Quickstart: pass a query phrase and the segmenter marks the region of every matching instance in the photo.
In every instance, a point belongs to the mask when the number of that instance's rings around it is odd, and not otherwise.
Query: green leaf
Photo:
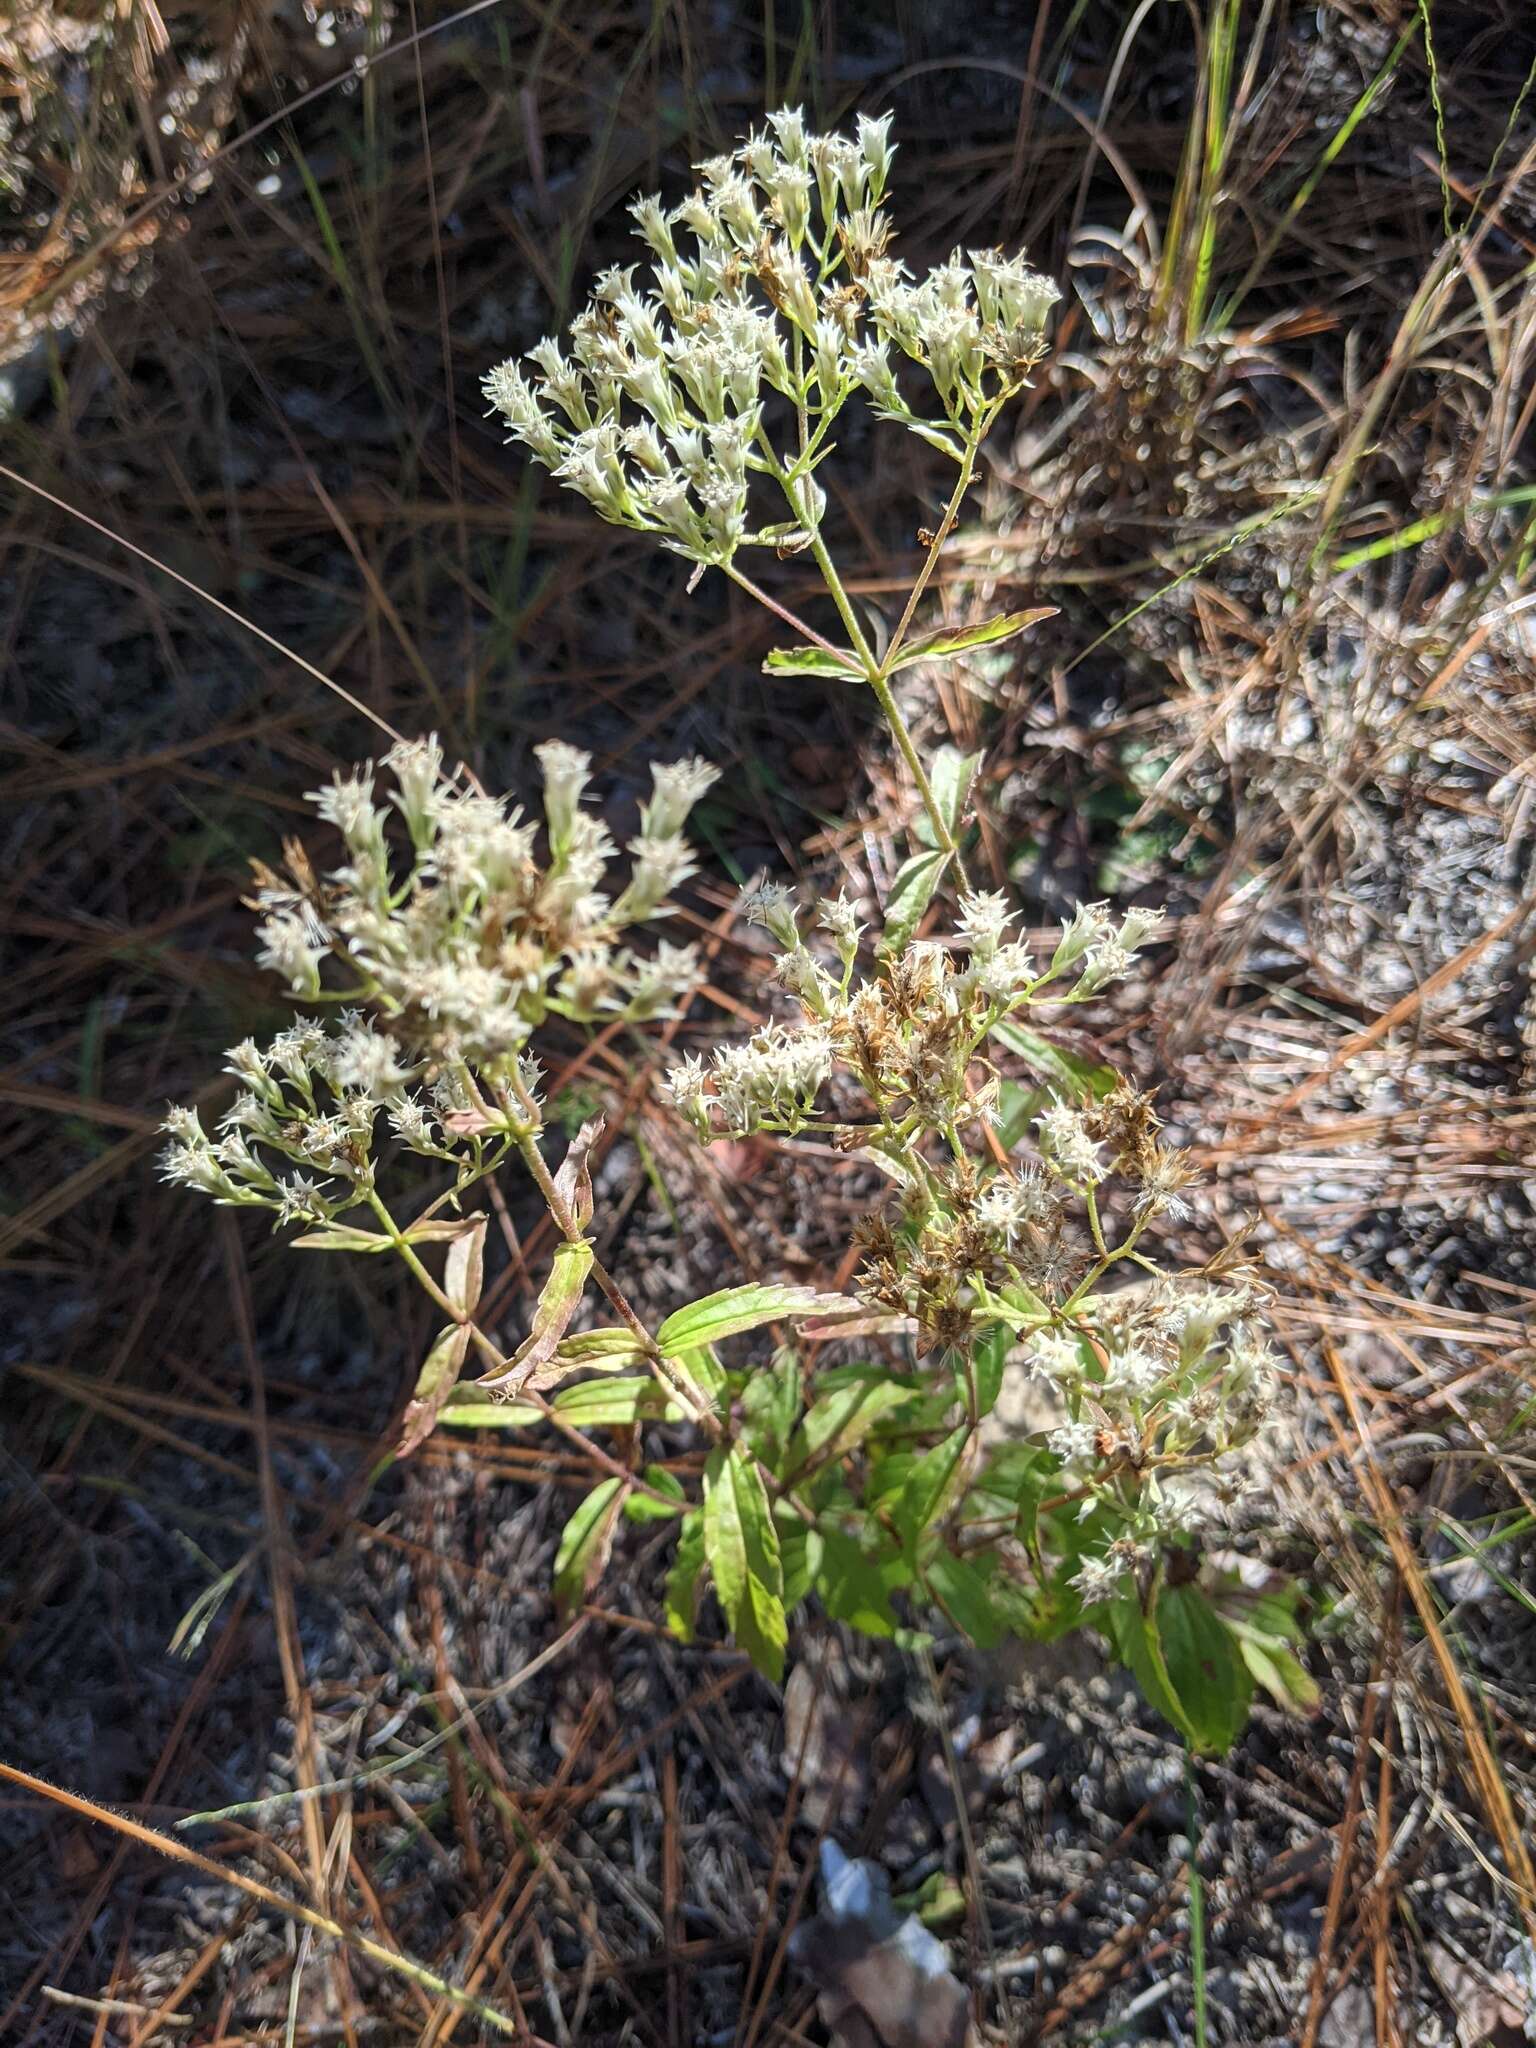
[[[939,748],[929,767],[930,784],[944,820],[952,836],[958,835],[975,776],[983,758],[981,752],[966,754],[947,743]]]
[[[940,1934],[958,1925],[966,1916],[968,1904],[965,1892],[947,1872],[935,1869],[917,1890],[896,1896],[892,1902],[900,1913],[915,1913],[926,1928]]]
[[[911,1399],[913,1390],[897,1381],[860,1379],[838,1387],[818,1398],[806,1413],[794,1437],[786,1467],[787,1475],[801,1472],[810,1465],[833,1462],[857,1446],[892,1408]]]
[[[703,1510],[695,1508],[684,1517],[680,1526],[678,1546],[666,1583],[664,1602],[667,1626],[680,1641],[687,1643],[693,1640],[697,1600],[698,1583],[706,1562]]]
[[[1005,1154],[1011,1154],[1022,1144],[1036,1118],[1054,1099],[1051,1091],[1043,1086],[1023,1084],[1005,1077],[999,1084],[997,1135],[999,1145]]]
[[[1134,1587],[1113,1602],[1108,1613],[1110,1631],[1121,1660],[1130,1667],[1147,1702],[1189,1738],[1190,1730],[1164,1660],[1159,1635],[1143,1608],[1139,1592]]]
[[[1120,1598],[1110,1611],[1118,1643],[1150,1702],[1202,1753],[1219,1754],[1230,1749],[1246,1722],[1254,1684],[1236,1639],[1197,1585],[1155,1589],[1148,1613],[1135,1593]]]
[[[593,1247],[584,1240],[562,1242],[556,1249],[551,1270],[535,1309],[530,1332],[506,1366],[476,1382],[483,1389],[505,1389],[514,1394],[527,1385],[539,1390],[557,1383],[571,1369],[557,1360],[558,1348],[582,1295],[594,1259]]]
[[[983,1418],[991,1413],[999,1397],[1004,1380],[1007,1360],[1016,1340],[1011,1329],[1001,1323],[988,1330],[973,1344],[971,1352],[971,1373],[974,1380],[979,1413]],[[967,1382],[963,1364],[956,1371],[957,1383],[964,1387]]]
[[[783,1599],[786,1613],[791,1613],[806,1598],[821,1562],[823,1543],[819,1532],[811,1528],[785,1502],[775,1506],[775,1521],[778,1532],[784,1584]]]
[[[897,660],[895,672],[922,661],[948,658],[976,646],[994,644],[1015,636],[1057,613],[1058,608],[1047,606],[1021,610],[998,616],[979,625],[941,632],[907,646]]]
[[[903,862],[895,877],[884,908],[884,931],[879,945],[887,954],[901,951],[914,932],[932,897],[950,857],[944,850],[919,852]]]
[[[611,1549],[624,1481],[616,1477],[601,1482],[581,1501],[563,1529],[555,1557],[554,1586],[557,1606],[563,1616],[583,1604],[593,1584],[601,1573]]]
[[[663,1416],[679,1419],[682,1411],[667,1399],[663,1390],[647,1377],[596,1380],[564,1389],[554,1396],[553,1408],[578,1428],[632,1424],[644,1417]]]
[[[711,1452],[704,1471],[704,1527],[705,1549],[714,1583],[733,1636],[757,1669],[776,1683],[782,1676],[787,1627],[783,1603],[783,1576],[778,1534],[760,1472],[739,1446]]]
[[[1296,1589],[1289,1587],[1257,1594],[1249,1590],[1235,1574],[1219,1581],[1212,1594],[1213,1606],[1234,1636],[1249,1674],[1286,1712],[1314,1713],[1320,1700],[1320,1689],[1289,1646],[1302,1633],[1295,1614]]]
[[[963,1559],[941,1548],[924,1565],[923,1576],[927,1589],[954,1625],[980,1649],[994,1648],[1008,1631],[989,1598],[987,1569],[977,1560]]]
[[[1256,1640],[1239,1629],[1234,1631],[1242,1658],[1251,1676],[1283,1711],[1310,1714],[1317,1709],[1321,1697],[1319,1685],[1291,1651],[1270,1639]]]
[[[530,1404],[511,1401],[484,1400],[475,1396],[472,1385],[461,1385],[452,1392],[439,1417],[440,1426],[479,1429],[512,1429],[528,1427],[543,1419],[542,1410]]]
[[[701,1345],[682,1352],[671,1352],[667,1354],[674,1367],[699,1390],[701,1400],[707,1408],[718,1410],[722,1400],[729,1390],[728,1378],[711,1345]]]
[[[458,1382],[467,1354],[470,1333],[465,1326],[452,1324],[439,1334],[420,1370],[412,1396],[406,1408],[396,1446],[396,1456],[403,1458],[411,1454],[432,1433],[440,1414]]]
[[[754,1454],[776,1473],[802,1401],[800,1367],[798,1355],[786,1345],[777,1352],[771,1366],[748,1377],[743,1399],[748,1439]]]
[[[1038,1554],[1039,1544],[1037,1523],[1040,1504],[1055,1476],[1055,1462],[1039,1445],[1011,1444],[993,1453],[984,1466],[978,1482],[979,1489],[1009,1498],[1016,1510],[1015,1531],[1033,1557]]]
[[[770,650],[762,665],[764,673],[776,676],[809,676],[856,682],[864,681],[864,673],[851,650],[828,650],[808,645]]]
[[[646,1523],[673,1519],[682,1514],[686,1506],[686,1498],[682,1485],[672,1473],[657,1465],[649,1465],[644,1470],[643,1477],[647,1486],[667,1496],[678,1505],[669,1506],[645,1493],[631,1491],[624,1503],[625,1518],[635,1523]]]
[[[370,1254],[376,1254],[393,1250],[395,1240],[389,1236],[339,1224],[334,1224],[317,1231],[307,1233],[291,1241],[292,1249],[341,1250]]]
[[[892,1511],[892,1520],[910,1545],[940,1517],[959,1479],[965,1452],[973,1434],[969,1421],[957,1426],[943,1441],[924,1454],[913,1468]]]
[[[1006,1018],[995,1025],[990,1035],[1022,1058],[1040,1074],[1058,1097],[1076,1106],[1109,1095],[1119,1080],[1113,1069],[1051,1043],[1032,1030]]]
[[[846,1305],[841,1296],[821,1294],[806,1286],[752,1284],[726,1289],[710,1295],[667,1317],[656,1333],[659,1349],[672,1356],[775,1321],[819,1312]]]
[[[824,1526],[821,1531],[822,1553],[813,1584],[829,1615],[869,1635],[889,1639],[895,1637],[899,1624],[890,1604],[890,1594],[910,1582],[904,1561],[893,1551],[878,1561],[866,1554],[857,1542],[847,1534]]]
[[[564,1335],[554,1355],[569,1370],[583,1369],[610,1372],[642,1361],[647,1355],[643,1345],[630,1331],[622,1328],[602,1328]]]

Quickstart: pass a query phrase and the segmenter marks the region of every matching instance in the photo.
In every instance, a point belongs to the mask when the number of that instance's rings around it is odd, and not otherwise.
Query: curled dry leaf
[[[965,2048],[970,2032],[967,1994],[949,1967],[948,1952],[915,1915],[900,1916],[892,1902],[887,1874],[870,1860],[851,1861],[831,1838],[821,1844],[822,1912],[796,1930],[791,1946],[795,1960],[818,1988],[818,2010],[837,2048]]]
[[[800,1818],[818,1831],[836,1821],[840,1813],[858,1813],[868,1796],[868,1731],[850,1705],[851,1683],[846,1652],[837,1635],[828,1628],[805,1640],[784,1688],[783,1737],[780,1766],[785,1777],[800,1786]]]
[[[414,1453],[432,1432],[459,1379],[467,1353],[470,1333],[464,1325],[450,1324],[439,1334],[420,1370],[414,1391],[405,1411],[396,1445],[396,1456],[402,1458]]]
[[[404,1458],[416,1450],[431,1434],[462,1373],[467,1357],[470,1335],[467,1319],[472,1316],[479,1300],[483,1282],[483,1252],[487,1221],[483,1212],[466,1220],[452,1235],[447,1256],[443,1292],[451,1304],[466,1318],[466,1322],[450,1324],[438,1335],[423,1365],[404,1415],[395,1455]]]
[[[599,1116],[584,1123],[573,1138],[561,1166],[554,1177],[554,1187],[570,1210],[577,1230],[585,1230],[593,1214],[593,1191],[590,1172],[590,1155],[605,1127],[605,1120]]]
[[[511,1397],[528,1387],[543,1388],[563,1377],[569,1366],[550,1369],[582,1295],[594,1258],[592,1246],[574,1237],[557,1246],[550,1275],[540,1293],[529,1335],[506,1366],[478,1381],[481,1388]],[[584,1123],[573,1139],[554,1179],[554,1188],[565,1204],[575,1229],[584,1229],[593,1214],[593,1195],[589,1166],[590,1153],[605,1125],[600,1116]]]

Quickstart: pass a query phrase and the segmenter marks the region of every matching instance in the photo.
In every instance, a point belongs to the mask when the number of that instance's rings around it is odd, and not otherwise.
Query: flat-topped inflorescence
[[[903,424],[956,459],[1040,360],[1055,284],[1000,250],[960,251],[919,279],[891,252],[893,225],[883,206],[891,167],[890,118],[859,117],[854,137],[807,134],[801,112],[783,108],[737,149],[699,165],[703,184],[672,210],[653,196],[630,207],[651,259],[646,283],[636,284],[638,265],[612,267],[597,278],[591,303],[570,325],[568,354],[548,336],[530,354],[534,376],[507,360],[485,377],[486,397],[531,454],[612,522],[659,534],[670,547],[701,563],[726,564],[743,544],[791,545],[820,519],[816,475],[834,418],[857,392],[884,418]],[[786,496],[791,519],[751,530],[748,505],[754,476],[770,479]],[[918,366],[936,404],[914,405],[897,372],[901,357]]]
[[[668,895],[697,865],[682,827],[719,772],[698,758],[655,765],[623,885],[611,895],[602,886],[618,850],[602,822],[580,804],[591,770],[588,754],[560,740],[536,749],[544,779],[544,824],[445,769],[436,738],[395,745],[383,763],[393,787],[383,796],[371,764],[338,775],[309,799],[343,839],[342,863],[320,875],[300,843],[289,842],[284,874],[256,864],[259,960],[308,1005],[346,1004],[334,1029],[302,1017],[263,1049],[247,1041],[228,1056],[246,1088],[212,1140],[189,1110],[171,1112],[166,1174],[229,1203],[272,1207],[281,1221],[312,1219],[364,1200],[373,1184],[372,1137],[380,1110],[403,1145],[427,1156],[458,1158],[459,1149],[443,1121],[516,1081],[531,1086],[524,1045],[549,1014],[584,1023],[672,1016],[699,979],[697,949],[660,939],[653,951],[634,951],[624,936],[662,910]],[[282,1159],[305,1170],[285,1179]]]

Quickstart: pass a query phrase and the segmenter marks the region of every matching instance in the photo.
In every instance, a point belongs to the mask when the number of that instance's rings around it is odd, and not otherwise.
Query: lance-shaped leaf
[[[584,1123],[572,1139],[564,1160],[554,1177],[555,1189],[570,1210],[577,1230],[585,1230],[593,1215],[593,1194],[589,1166],[590,1154],[604,1128],[604,1119],[600,1116]]]
[[[873,1379],[849,1383],[821,1396],[806,1413],[792,1443],[786,1465],[787,1474],[800,1474],[813,1463],[828,1464],[859,1445],[888,1410],[911,1398],[911,1389],[897,1381]]]
[[[483,1285],[483,1257],[488,1217],[482,1213],[468,1219],[451,1242],[446,1261],[444,1291],[451,1304],[466,1317],[472,1316],[478,1305]]]
[[[1110,1095],[1116,1086],[1117,1076],[1111,1068],[1051,1042],[1013,1020],[1006,1019],[993,1026],[991,1036],[1019,1056],[1046,1081],[1052,1095],[1075,1106]]]
[[[434,1343],[419,1373],[415,1388],[406,1409],[396,1447],[396,1455],[403,1458],[411,1454],[432,1432],[460,1377],[467,1353],[470,1336],[466,1325],[452,1324],[442,1331]]]
[[[884,953],[897,953],[903,949],[915,930],[932,897],[950,856],[944,850],[920,852],[903,862],[894,879],[884,908],[884,928],[880,946]]]
[[[923,1570],[924,1585],[949,1618],[980,1649],[994,1648],[1007,1631],[989,1597],[989,1579],[996,1559],[966,1559],[940,1548],[928,1561]]]
[[[576,1427],[623,1426],[651,1417],[681,1418],[683,1411],[653,1379],[636,1377],[598,1380],[563,1389],[553,1400],[554,1409]]]
[[[451,1428],[509,1430],[530,1427],[543,1419],[544,1410],[530,1403],[489,1399],[478,1396],[475,1382],[461,1383],[451,1391],[438,1419],[441,1427]]]
[[[843,1297],[819,1293],[806,1286],[753,1284],[722,1290],[693,1303],[665,1319],[656,1334],[659,1349],[669,1355],[685,1353],[781,1319],[791,1319],[843,1305]]]
[[[557,1605],[563,1617],[582,1604],[606,1565],[622,1501],[620,1495],[625,1482],[618,1477],[602,1481],[579,1504],[563,1529],[555,1558],[554,1587]]]
[[[763,663],[764,673],[778,676],[803,675],[855,682],[863,680],[863,672],[851,651],[825,649],[807,645],[788,648],[777,648],[770,651]]]
[[[402,1241],[414,1245],[422,1243],[450,1243],[459,1238],[467,1228],[466,1219],[458,1217],[445,1219],[429,1220],[408,1226],[402,1233]],[[468,1219],[471,1226],[475,1219]]]
[[[339,1224],[333,1224],[291,1240],[294,1249],[343,1250],[369,1254],[376,1254],[392,1250],[396,1241],[390,1236]]]
[[[907,646],[898,657],[894,673],[919,662],[948,658],[975,647],[1001,642],[1024,632],[1034,625],[1056,614],[1058,608],[1047,606],[1021,610],[1001,615],[979,625],[942,631]]]
[[[619,1328],[602,1328],[564,1335],[556,1349],[555,1359],[563,1368],[610,1372],[619,1371],[643,1361],[648,1355],[645,1345],[630,1330]]]
[[[1235,1741],[1247,1718],[1254,1682],[1235,1637],[1197,1587],[1155,1584],[1146,1606],[1134,1590],[1121,1597],[1107,1611],[1119,1654],[1130,1666],[1150,1703],[1179,1729],[1198,1752],[1223,1754]]]
[[[764,1485],[756,1464],[737,1446],[711,1452],[704,1474],[704,1546],[716,1590],[735,1640],[757,1669],[775,1682],[782,1678],[787,1626],[783,1603],[783,1575],[778,1535]]]
[[[963,1461],[973,1433],[969,1423],[963,1423],[917,1461],[891,1511],[891,1519],[910,1546],[916,1544],[918,1538],[941,1517],[961,1482]]]
[[[699,1581],[706,1564],[703,1509],[694,1509],[685,1516],[680,1527],[677,1551],[666,1582],[664,1603],[667,1625],[672,1634],[686,1644],[693,1640]]]
[[[586,1241],[564,1242],[556,1249],[551,1273],[539,1297],[530,1332],[507,1365],[475,1382],[482,1389],[504,1390],[513,1396],[527,1386],[541,1389],[558,1381],[572,1368],[557,1361],[556,1353],[578,1303],[593,1262],[593,1248]]]
[[[958,833],[978,768],[983,758],[980,752],[967,754],[947,743],[939,748],[929,769],[930,784],[941,813],[952,836]]]

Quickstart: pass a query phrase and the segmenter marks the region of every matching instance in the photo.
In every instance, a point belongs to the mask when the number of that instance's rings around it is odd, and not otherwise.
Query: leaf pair
[[[904,646],[887,674],[894,674],[922,662],[947,659],[978,646],[994,644],[1013,637],[1057,613],[1055,607],[1038,607],[1000,615],[979,625],[941,631]],[[764,673],[777,676],[804,675],[857,683],[866,680],[864,669],[853,650],[805,645],[770,651],[763,663]]]

